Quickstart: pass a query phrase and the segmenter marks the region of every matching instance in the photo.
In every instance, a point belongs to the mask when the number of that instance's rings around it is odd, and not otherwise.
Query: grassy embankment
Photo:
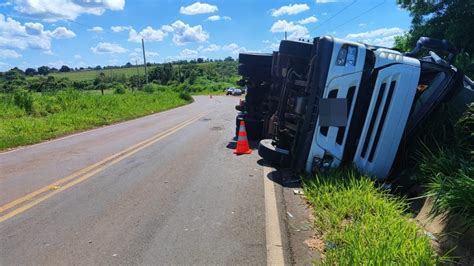
[[[314,209],[315,223],[318,238],[325,243],[323,264],[332,265],[436,265],[440,259],[432,247],[429,239],[417,225],[406,213],[407,205],[404,201],[375,186],[373,180],[359,174],[353,170],[336,170],[319,175],[314,178],[305,180],[305,196]]]
[[[95,93],[85,93],[72,90],[61,91],[54,93],[33,93],[24,90],[13,93],[0,95],[0,150],[35,143],[77,131],[91,128],[138,117],[183,105],[193,100],[177,92],[168,90],[151,93],[139,92],[120,94],[108,94],[102,95]]]

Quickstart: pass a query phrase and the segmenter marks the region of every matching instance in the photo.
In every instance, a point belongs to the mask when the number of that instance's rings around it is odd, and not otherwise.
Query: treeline
[[[137,74],[129,76],[123,74],[108,74],[107,71],[99,72],[94,80],[86,80],[72,81],[65,77],[61,77],[49,75],[45,76],[41,75],[31,77],[19,69],[15,68],[0,74],[0,92],[5,93],[10,93],[19,88],[34,92],[42,92],[57,91],[71,88],[77,90],[100,90],[103,94],[105,90],[112,89],[117,93],[124,93],[128,90],[132,91],[137,90],[142,90],[150,92],[167,88],[190,93],[209,92],[221,91],[227,87],[234,85],[237,80],[237,62],[228,59],[215,62],[182,61],[157,65],[148,68],[148,84],[146,84],[146,76]]]
[[[459,49],[459,53],[454,64],[458,68],[465,72],[471,79],[474,78],[474,34],[471,34],[474,27],[474,0],[455,0],[423,1],[399,0],[398,3],[400,7],[409,11],[412,18],[412,22],[410,30],[406,34],[395,39],[395,46],[403,51],[408,51],[415,47],[417,40],[422,36],[440,39],[445,39],[452,43]]]

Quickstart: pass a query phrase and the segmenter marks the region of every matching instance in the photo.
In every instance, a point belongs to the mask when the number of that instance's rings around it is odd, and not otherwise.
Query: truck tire
[[[239,62],[240,64],[244,64],[258,66],[262,66],[271,67],[273,58],[273,54],[267,54],[247,53],[240,53],[239,56]]]
[[[279,54],[291,57],[294,57],[310,60],[311,55],[313,47],[312,43],[297,41],[282,40],[280,44]]]
[[[283,165],[285,160],[289,160],[289,152],[288,150],[280,149],[273,145],[273,140],[271,139],[263,139],[262,141],[261,139],[258,149],[258,153],[262,158],[270,163],[279,165]]]

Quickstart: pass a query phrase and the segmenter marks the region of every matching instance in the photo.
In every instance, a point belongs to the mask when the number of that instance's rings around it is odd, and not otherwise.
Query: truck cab
[[[271,116],[270,125],[273,130],[271,139],[265,139],[260,142],[259,153],[265,160],[291,168],[297,172],[314,172],[328,168],[354,164],[362,172],[383,180],[389,176],[401,142],[413,132],[417,125],[427,118],[436,106],[450,97],[461,86],[464,75],[456,70],[448,61],[454,58],[455,48],[444,41],[433,40],[428,38],[420,39],[418,50],[423,47],[443,50],[449,53],[447,62],[432,51],[428,57],[416,58],[416,51],[410,54],[404,54],[395,50],[336,38],[328,36],[315,38],[304,55],[299,51],[288,49],[288,41],[282,41],[279,52],[273,55],[274,59],[282,53],[288,57],[283,63],[272,68],[272,74],[281,73],[280,94],[277,108]]]

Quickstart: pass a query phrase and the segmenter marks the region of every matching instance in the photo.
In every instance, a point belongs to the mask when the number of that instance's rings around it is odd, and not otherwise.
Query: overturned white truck
[[[267,161],[289,167],[298,172],[305,171],[309,173],[343,165],[354,165],[360,170],[379,179],[384,179],[389,176],[402,139],[408,137],[421,122],[428,117],[438,105],[460,93],[465,93],[464,100],[472,102],[472,82],[452,65],[457,49],[445,40],[436,40],[423,37],[418,41],[417,46],[411,53],[403,54],[397,50],[380,47],[325,36],[315,38],[312,43],[300,41],[282,41],[278,52],[271,54],[243,54],[239,57],[245,59],[245,64],[240,64],[239,71],[243,78],[241,82],[249,85],[246,100],[237,109],[242,111],[237,118],[241,120],[260,118],[257,129],[265,139],[260,141],[259,154]],[[260,99],[257,104],[264,108],[256,108],[250,104],[253,95],[258,95]],[[427,56],[417,58],[416,56],[423,47],[430,50]],[[258,110],[265,110],[265,114],[252,114],[250,110]],[[271,66],[261,67],[263,61],[268,62],[271,57]],[[433,51],[441,52],[447,56],[443,58]],[[261,96],[263,89],[268,97]]]

